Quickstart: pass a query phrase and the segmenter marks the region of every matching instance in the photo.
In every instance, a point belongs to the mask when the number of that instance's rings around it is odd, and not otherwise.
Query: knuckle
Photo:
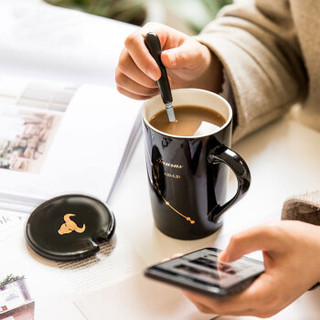
[[[123,71],[126,67],[128,64],[128,55],[126,54],[121,54],[119,58],[118,64],[118,68],[122,73]]]
[[[125,94],[125,92],[122,87],[118,86],[116,86],[118,92],[122,94]]]
[[[212,313],[212,310],[208,307],[202,304],[197,303],[196,306],[198,310],[202,313]]]
[[[139,93],[147,99],[152,97],[156,95],[157,93],[158,92],[148,89],[143,91],[141,93]]]
[[[116,72],[115,77],[115,81],[118,86],[122,86],[123,87],[126,83],[125,77],[126,78],[121,72],[120,72]]]
[[[230,241],[230,245],[233,246],[241,240],[241,235],[237,234],[235,234],[231,236]]]
[[[144,92],[142,93],[146,96],[150,96],[148,97],[153,96],[158,92],[156,90],[148,88],[145,88]]]
[[[203,62],[206,61],[207,57],[207,56],[204,50],[198,50],[198,55],[196,59],[195,60],[196,64],[198,65],[198,64]]]
[[[182,50],[180,50],[177,56],[177,60],[182,64],[184,64],[188,62],[188,58],[186,52]]]
[[[139,89],[139,94],[145,96],[150,96],[151,94],[151,92],[148,88],[141,86],[138,88],[137,87],[137,92]]]
[[[130,48],[135,45],[137,35],[135,31],[134,33],[132,33],[125,39],[125,43],[124,43],[126,48]]]
[[[158,90],[158,88],[156,84],[155,86],[153,81],[145,81],[144,80],[143,85],[151,91],[149,92],[157,92]]]

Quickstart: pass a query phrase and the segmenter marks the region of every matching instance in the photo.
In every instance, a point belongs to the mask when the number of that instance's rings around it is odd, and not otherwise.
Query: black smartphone
[[[214,248],[205,248],[149,267],[145,271],[145,276],[161,281],[216,298],[223,298],[236,293],[246,288],[255,279],[264,272],[264,266],[263,262],[258,260],[247,257],[243,257],[236,261],[231,263],[218,262],[218,256],[221,250]]]

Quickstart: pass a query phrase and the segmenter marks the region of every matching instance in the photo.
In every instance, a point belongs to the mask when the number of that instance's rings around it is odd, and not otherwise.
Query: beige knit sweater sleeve
[[[237,111],[238,124],[234,132],[234,140],[239,140],[240,138],[280,116],[294,103],[305,96],[307,89],[307,81],[300,48],[292,16],[290,10],[290,0],[256,0],[244,4],[225,7],[218,18],[207,26],[196,39],[207,45],[222,63],[230,80],[234,95]]]

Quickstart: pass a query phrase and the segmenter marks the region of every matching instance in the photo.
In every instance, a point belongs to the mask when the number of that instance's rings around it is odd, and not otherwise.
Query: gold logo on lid
[[[64,219],[65,223],[62,224],[58,231],[59,234],[61,235],[70,233],[74,231],[75,231],[78,233],[82,233],[84,232],[86,227],[84,223],[83,226],[81,228],[77,226],[77,224],[69,217],[74,216],[76,215],[74,214],[69,213],[64,215]]]

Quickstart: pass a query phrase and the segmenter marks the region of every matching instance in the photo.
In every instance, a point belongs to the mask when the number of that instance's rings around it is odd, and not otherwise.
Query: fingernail
[[[174,57],[168,55],[168,61],[171,67],[175,67],[177,63],[176,64],[176,60],[175,57]]]
[[[229,257],[226,251],[227,250],[225,250],[221,252],[218,257],[218,260],[222,262],[227,262],[229,261]]]

